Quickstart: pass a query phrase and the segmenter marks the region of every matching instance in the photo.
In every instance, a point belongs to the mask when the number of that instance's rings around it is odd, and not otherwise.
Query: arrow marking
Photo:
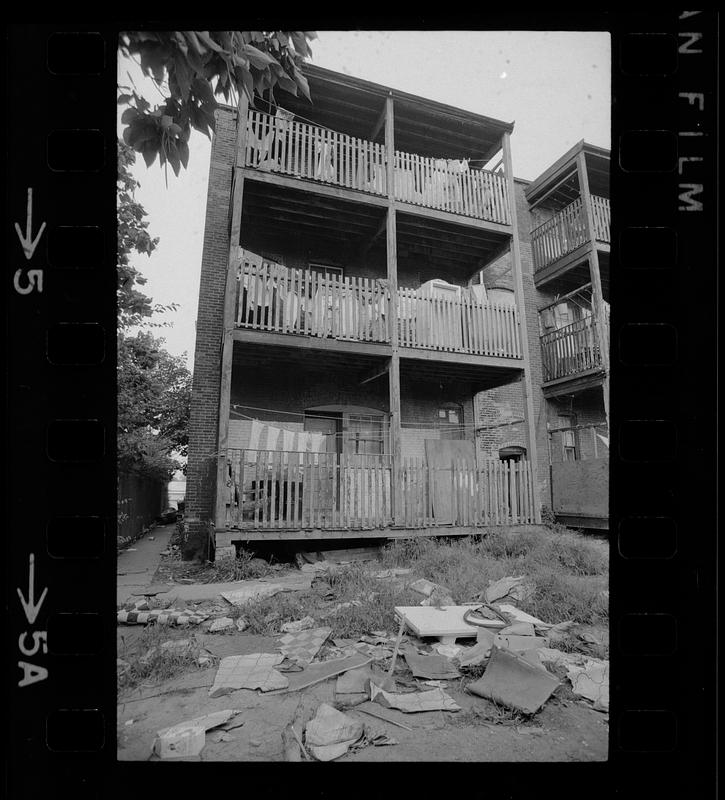
[[[15,590],[17,591],[27,619],[29,624],[33,624],[38,614],[43,603],[48,590],[47,587],[44,589],[36,605],[34,601],[34,554],[30,552],[29,559],[29,582],[28,599],[27,602],[19,587]]]
[[[26,259],[30,260],[32,257],[42,234],[46,226],[46,222],[43,222],[35,239],[32,238],[32,188],[28,188],[27,193],[27,205],[26,228],[25,237],[23,234],[18,223],[15,223],[15,228],[25,255]]]

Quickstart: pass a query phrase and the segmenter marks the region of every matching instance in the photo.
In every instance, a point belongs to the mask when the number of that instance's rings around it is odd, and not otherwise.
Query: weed
[[[118,688],[133,688],[143,682],[159,683],[191,669],[199,669],[197,661],[200,648],[193,635],[186,635],[176,628],[161,624],[147,625],[131,649],[123,645],[117,656],[128,664],[118,671]],[[161,648],[162,642],[189,639],[191,646],[182,650],[169,650]]]
[[[452,717],[453,724],[464,727],[479,725],[496,725],[515,726],[523,724],[531,719],[531,715],[527,715],[517,710],[501,705],[489,700],[484,700],[475,706]]]

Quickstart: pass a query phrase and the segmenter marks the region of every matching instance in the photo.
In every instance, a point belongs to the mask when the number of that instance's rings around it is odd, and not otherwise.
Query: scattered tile
[[[322,627],[295,633],[285,634],[280,640],[280,650],[283,655],[292,660],[304,664],[310,664],[319,651],[326,639],[330,636],[332,629],[328,627]]]
[[[537,667],[516,653],[494,647],[486,670],[482,678],[466,686],[467,690],[474,694],[532,715],[543,705],[560,683],[556,678],[541,667]]]
[[[371,701],[388,708],[395,708],[407,713],[414,713],[439,710],[450,711],[457,711],[461,709],[451,697],[439,688],[418,692],[404,694],[387,692],[371,683]]]
[[[221,661],[215,677],[214,683],[209,692],[210,697],[217,697],[241,689],[259,689],[263,692],[286,688],[288,684],[287,678],[273,668],[283,660],[282,654],[255,653],[247,655],[225,657]]]
[[[204,621],[208,615],[202,615],[170,609],[166,611],[119,611],[117,614],[117,622],[120,624],[147,624],[156,622],[162,624],[177,625],[198,624]]]

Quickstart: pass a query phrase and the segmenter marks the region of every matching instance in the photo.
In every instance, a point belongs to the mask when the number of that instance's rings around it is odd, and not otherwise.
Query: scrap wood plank
[[[347,671],[366,665],[372,661],[372,657],[360,654],[355,655],[340,659],[335,659],[324,662],[314,663],[307,666],[302,673],[288,673],[288,687],[279,691],[267,692],[268,695],[280,694],[301,690]]]
[[[359,711],[402,728],[409,731],[413,731],[414,729],[388,716],[387,710],[383,707],[369,701],[366,703],[355,707],[354,711]]]

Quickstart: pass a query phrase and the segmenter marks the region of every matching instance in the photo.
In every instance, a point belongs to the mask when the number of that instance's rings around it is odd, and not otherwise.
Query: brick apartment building
[[[597,261],[590,237],[575,250],[542,263],[539,225],[555,229],[574,184],[559,162],[530,185],[514,180],[510,144],[512,125],[310,65],[305,68],[314,103],[280,92],[273,107],[261,100],[256,107],[220,108],[212,147],[201,276],[190,430],[186,515],[191,550],[217,549],[248,540],[378,538],[472,533],[486,525],[538,523],[556,479],[548,452],[565,416],[576,434],[598,413],[592,392],[606,393],[606,363],[600,383],[575,381],[565,345],[550,346],[545,336],[567,338],[565,309],[586,265]],[[586,233],[590,230],[588,190],[582,192]],[[542,330],[539,312],[557,325]],[[588,359],[605,357],[601,347]]]

